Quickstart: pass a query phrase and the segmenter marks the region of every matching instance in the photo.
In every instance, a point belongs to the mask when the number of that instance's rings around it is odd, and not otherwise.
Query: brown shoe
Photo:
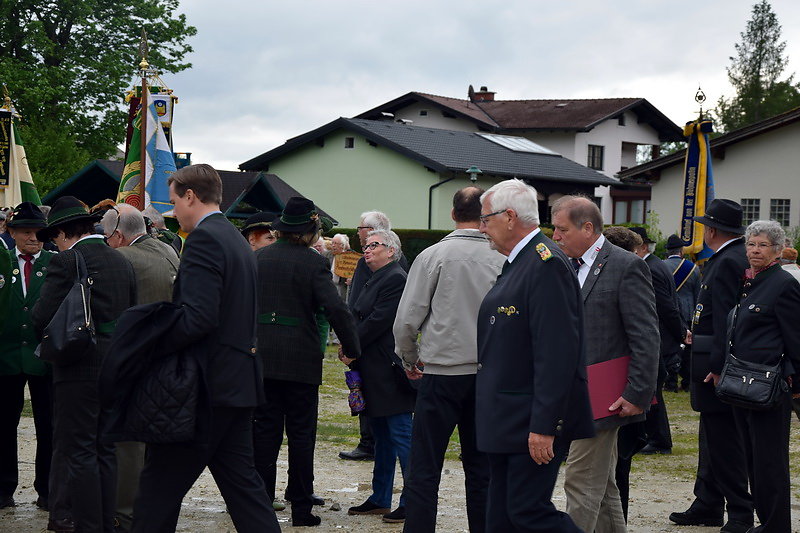
[[[59,533],[73,533],[75,530],[75,526],[73,520],[68,518],[62,519],[52,519],[48,521],[47,530],[52,531]]]

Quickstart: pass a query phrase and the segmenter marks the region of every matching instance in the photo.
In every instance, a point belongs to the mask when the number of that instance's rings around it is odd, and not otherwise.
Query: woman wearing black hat
[[[96,345],[72,364],[59,365],[56,361],[53,366],[54,398],[54,457],[63,457],[66,462],[71,507],[76,532],[113,532],[115,481],[115,460],[113,447],[101,441],[101,430],[106,414],[98,402],[97,380],[100,367],[109,347],[116,319],[126,309],[136,304],[135,278],[131,265],[121,254],[107,245],[101,235],[94,234],[94,224],[101,217],[90,214],[86,206],[76,198],[68,196],[57,200],[52,207],[46,228],[36,233],[41,241],[53,240],[61,252],[50,261],[48,274],[41,290],[41,297],[33,309],[33,323],[39,337],[76,281],[77,255],[82,255],[91,283],[91,311],[96,329]]]
[[[241,230],[242,235],[247,239],[254,252],[266,246],[273,244],[276,239],[272,230],[271,224],[275,217],[274,213],[264,212],[259,212],[247,218],[244,225]]]
[[[339,337],[345,353],[352,357],[360,356],[360,347],[353,318],[333,286],[327,261],[309,247],[318,240],[324,221],[318,215],[313,203],[305,198],[293,197],[287,203],[282,215],[271,224],[277,235],[277,242],[256,252],[258,271],[258,352],[264,363],[264,387],[266,403],[256,409],[254,417],[254,446],[256,467],[265,482],[269,497],[275,500],[276,464],[285,428],[289,450],[289,476],[285,498],[292,503],[292,526],[317,526],[321,519],[311,513],[314,502],[313,491],[313,466],[318,406],[318,389],[322,379],[322,352],[316,315],[321,311],[325,314]]]

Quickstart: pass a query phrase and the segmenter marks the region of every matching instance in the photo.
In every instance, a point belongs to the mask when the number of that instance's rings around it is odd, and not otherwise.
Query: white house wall
[[[394,113],[394,120],[410,120],[413,126],[418,126],[469,132],[476,131],[476,126],[473,121],[461,118],[452,118],[444,117],[440,108],[432,105],[417,102],[410,105],[399,110]],[[426,111],[427,115],[420,115],[420,111]]]
[[[731,145],[726,148],[724,159],[712,159],[716,198],[726,198],[740,202],[744,198],[760,198],[760,219],[768,219],[770,214],[770,199],[790,199],[789,226],[800,226],[800,129],[799,122]],[[680,225],[683,188],[683,163],[662,170],[660,180],[653,184],[651,207],[659,216],[660,228],[664,235],[676,232]]]

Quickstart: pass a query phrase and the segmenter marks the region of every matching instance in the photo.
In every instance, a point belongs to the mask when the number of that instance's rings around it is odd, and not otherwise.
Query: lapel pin
[[[42,277],[43,275],[44,274],[40,271],[37,271],[36,274],[37,277]]]

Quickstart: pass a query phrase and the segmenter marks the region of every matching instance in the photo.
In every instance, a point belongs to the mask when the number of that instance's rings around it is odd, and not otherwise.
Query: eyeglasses
[[[120,213],[118,209],[114,206],[110,206],[109,209],[115,211],[117,216],[115,227],[111,233],[107,235],[105,235],[105,238],[108,239],[112,237],[117,231],[119,227],[120,223]]]
[[[756,248],[761,249],[765,249],[770,248],[776,246],[770,243],[761,242],[757,242],[759,243],[749,241],[747,242],[746,243],[746,247],[751,249]]]
[[[366,244],[364,247],[365,250],[374,250],[379,246],[390,247],[387,244],[378,242],[371,242],[373,243]]]
[[[357,226],[357,228],[356,229],[360,231],[360,230],[365,229],[374,229],[373,227],[369,226]]]
[[[507,209],[503,209],[488,214],[482,215],[479,216],[480,222],[485,223],[486,223],[489,218],[498,214],[503,213],[507,211]]]

